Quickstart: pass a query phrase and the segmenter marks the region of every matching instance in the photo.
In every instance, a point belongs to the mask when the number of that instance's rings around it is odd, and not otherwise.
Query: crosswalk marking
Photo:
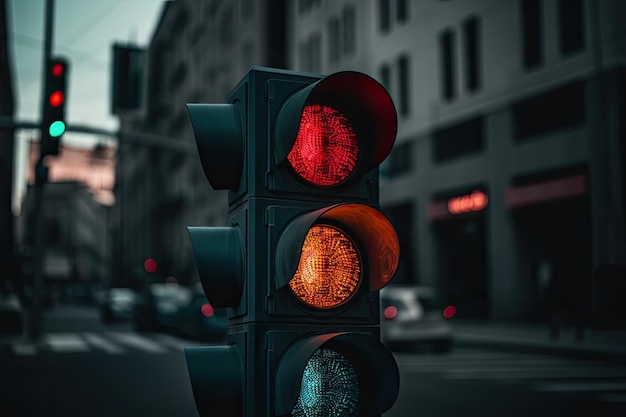
[[[171,335],[159,333],[138,334],[134,332],[117,331],[99,332],[52,333],[44,334],[41,341],[37,343],[31,343],[26,340],[11,343],[1,344],[0,348],[17,356],[34,356],[47,353],[75,353],[98,352],[115,355],[128,354],[135,352],[154,354],[160,354],[174,352],[182,353],[185,347],[203,344],[196,341],[180,339]]]
[[[89,345],[104,351],[111,354],[120,354],[125,352],[125,349],[111,342],[97,334],[93,333],[84,333],[83,336]]]
[[[60,333],[46,334],[45,343],[51,350],[59,352],[82,352],[90,350],[89,346],[87,344],[78,334]]]
[[[134,333],[112,332],[107,332],[107,334],[113,338],[118,342],[124,345],[129,346],[142,351],[146,353],[163,353],[168,351],[164,347],[154,342],[149,339]]]

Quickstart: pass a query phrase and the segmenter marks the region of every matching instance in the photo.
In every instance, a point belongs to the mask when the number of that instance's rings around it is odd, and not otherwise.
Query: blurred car
[[[207,299],[202,290],[199,284],[194,290],[188,305],[181,310],[181,319],[179,331],[180,335],[188,338],[218,342],[222,342],[226,340],[227,326],[227,312],[225,308],[214,308]]]
[[[0,335],[17,335],[22,333],[23,329],[23,324],[22,305],[17,295],[11,292],[0,291]]]
[[[136,298],[134,291],[128,288],[111,288],[103,290],[99,295],[98,298],[100,313],[100,317],[103,322],[108,323],[118,320],[126,320],[132,317],[133,306]]]
[[[431,347],[438,352],[446,352],[450,350],[453,344],[453,333],[448,320],[454,316],[454,307],[449,306],[444,309],[438,303],[435,290],[429,287],[409,286],[396,285],[383,288],[380,293],[381,307],[381,340],[392,350],[425,346]]]
[[[168,283],[155,283],[149,285],[137,298],[134,304],[132,317],[133,327],[138,330],[175,330],[180,327],[182,310],[186,307],[190,300],[191,296],[189,289],[183,285]]]

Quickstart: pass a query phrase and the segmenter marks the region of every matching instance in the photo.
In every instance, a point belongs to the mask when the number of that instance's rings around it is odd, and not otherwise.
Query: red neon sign
[[[448,209],[450,213],[454,215],[459,214],[482,210],[488,206],[488,198],[486,194],[479,190],[475,190],[470,194],[452,198],[448,202]]]

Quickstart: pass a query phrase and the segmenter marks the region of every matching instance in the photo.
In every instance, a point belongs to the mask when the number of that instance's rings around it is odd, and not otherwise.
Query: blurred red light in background
[[[150,258],[149,258],[144,261],[144,268],[146,272],[151,273],[151,274],[156,272],[157,270],[157,263],[154,259]]]
[[[448,306],[444,309],[443,313],[444,317],[448,319],[449,319],[453,318],[456,314],[456,307],[454,306]]]
[[[56,107],[60,106],[63,103],[64,99],[64,95],[62,91],[55,91],[50,95],[49,100],[49,102],[51,106]]]
[[[482,210],[486,207],[488,203],[488,199],[487,195],[483,192],[478,190],[474,190],[471,194],[452,198],[448,202],[448,209],[451,214],[458,214],[465,213],[473,211],[478,211]]]
[[[394,306],[389,306],[385,308],[383,313],[385,318],[390,320],[396,317],[398,313],[398,309]]]
[[[62,76],[64,71],[64,66],[62,65],[63,64],[57,63],[52,66],[52,72],[53,76],[57,77]]]
[[[214,309],[210,304],[206,303],[201,306],[201,312],[203,316],[208,317],[212,317],[214,314]]]

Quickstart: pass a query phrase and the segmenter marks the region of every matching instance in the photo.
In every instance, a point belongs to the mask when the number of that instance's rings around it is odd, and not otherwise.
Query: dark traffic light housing
[[[41,135],[41,155],[57,155],[61,138],[66,129],[65,114],[65,110],[67,98],[67,83],[69,68],[68,62],[62,58],[54,58],[46,61],[46,71],[43,102],[43,111]]]
[[[221,415],[249,416],[320,415],[378,416],[393,405],[399,388],[399,374],[393,355],[380,343],[380,311],[378,291],[392,280],[398,265],[399,249],[397,234],[389,221],[378,209],[378,167],[394,145],[398,120],[393,102],[384,88],[369,76],[356,72],[341,72],[327,76],[253,67],[232,92],[226,104],[188,104],[203,169],[213,189],[229,189],[229,227],[189,227],[200,278],[207,298],[214,306],[229,307],[227,346],[187,349],[187,358],[196,404],[201,415],[209,415],[212,406],[222,411]],[[202,372],[209,362],[216,368]],[[229,375],[225,381],[218,380],[221,374]]]

